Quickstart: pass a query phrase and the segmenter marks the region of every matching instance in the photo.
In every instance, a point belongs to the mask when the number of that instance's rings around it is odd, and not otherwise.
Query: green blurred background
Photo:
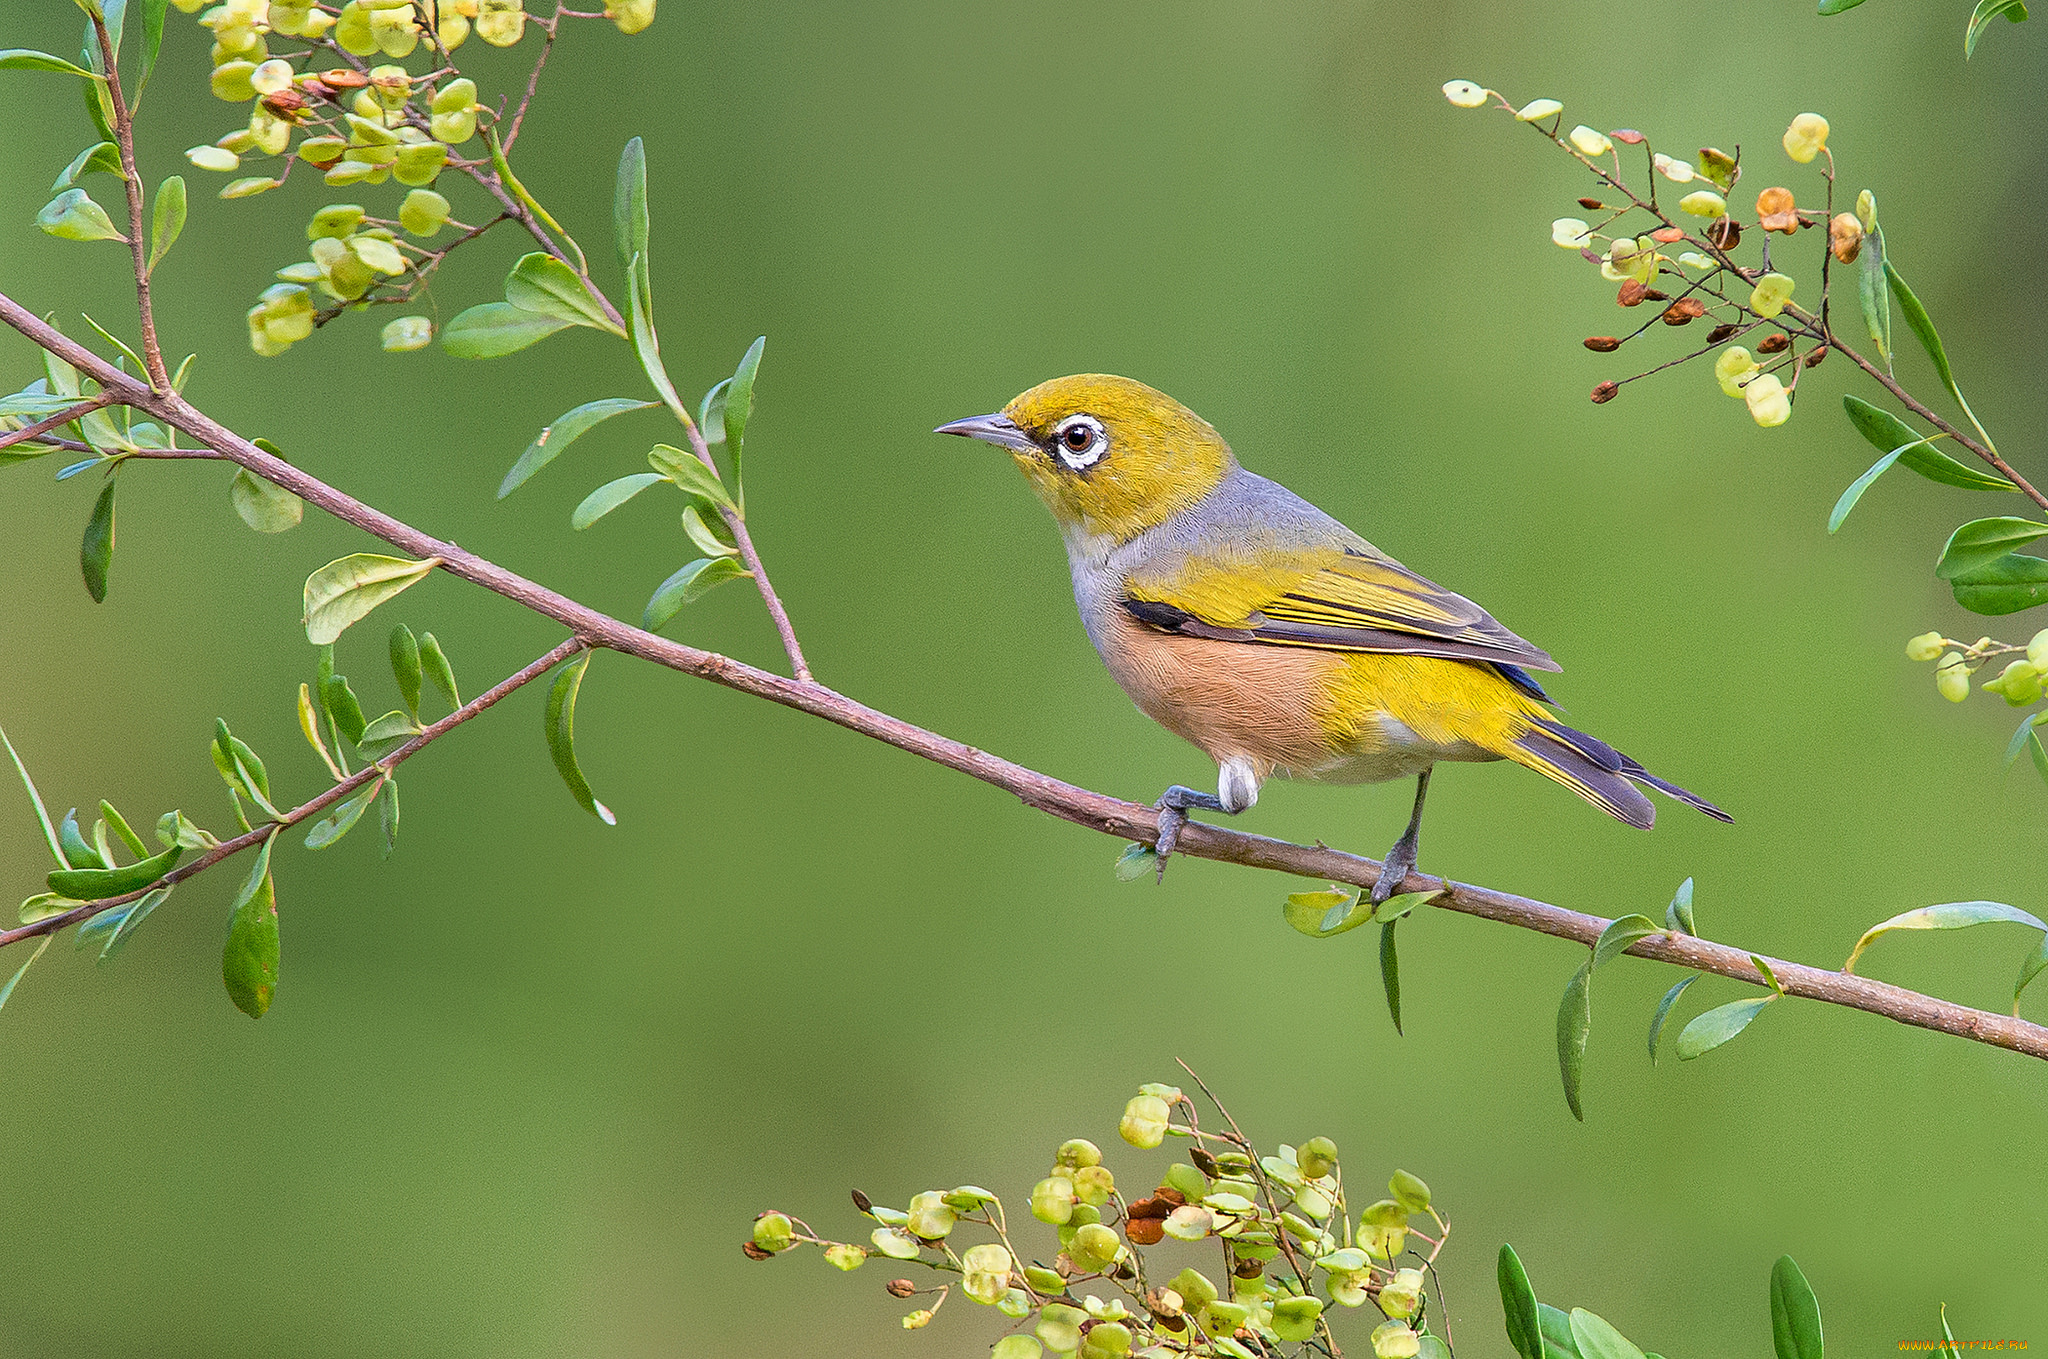
[[[1761,432],[1697,365],[1591,407],[1588,387],[1632,370],[1577,343],[1617,325],[1610,290],[1546,239],[1586,180],[1506,118],[1449,108],[1437,85],[1464,76],[1685,152],[1706,142],[1751,148],[1755,184],[1820,185],[1775,146],[1791,114],[1825,111],[1846,185],[1878,192],[1895,253],[1936,314],[1977,408],[2028,471],[2044,415],[2042,312],[2022,266],[2043,239],[2045,32],[1997,24],[1966,68],[1957,43],[1968,5],[1883,1],[1827,22],[1794,0],[1697,6],[1354,3],[667,4],[647,34],[574,27],[550,66],[518,159],[534,191],[599,248],[619,144],[646,136],[666,355],[694,394],[770,334],[749,458],[753,527],[822,679],[889,711],[1079,783],[1141,799],[1211,769],[1129,708],[1084,642],[1052,530],[1003,457],[926,432],[1060,372],[1117,370],[1174,392],[1217,424],[1242,455],[1557,654],[1572,718],[1734,811],[1733,828],[1673,808],[1644,836],[1511,767],[1457,768],[1438,781],[1423,867],[1606,915],[1653,912],[1692,874],[1704,931],[1766,952],[1832,965],[1871,921],[1929,901],[1992,897],[2040,911],[2043,787],[2025,768],[2001,775],[2002,706],[1942,704],[1900,643],[1927,627],[1977,634],[1927,568],[1952,523],[2005,503],[1895,476],[1831,539],[1827,508],[1873,455],[1834,409],[1850,366],[1818,369],[1791,424]],[[1000,1321],[960,1301],[906,1337],[881,1264],[844,1278],[813,1256],[750,1265],[736,1248],[756,1210],[779,1205],[859,1240],[849,1186],[887,1202],[968,1179],[1022,1196],[1062,1137],[1093,1136],[1133,1184],[1165,1163],[1113,1141],[1123,1098],[1188,1059],[1263,1139],[1332,1135],[1368,1185],[1399,1165],[1427,1177],[1457,1226],[1447,1268],[1455,1337],[1474,1355],[1506,1355],[1491,1271],[1499,1242],[1515,1242],[1547,1300],[1588,1306],[1667,1354],[1768,1354],[1767,1269],[1790,1251],[1820,1293],[1835,1355],[1873,1355],[1934,1334],[1943,1300],[1959,1337],[2045,1342],[2042,1070],[2023,1058],[1819,1005],[1784,1006],[1705,1061],[1650,1067],[1641,1036],[1670,970],[1629,961],[1601,973],[1582,1127],[1558,1096],[1552,1014],[1582,949],[1447,913],[1403,930],[1408,1037],[1390,1030],[1368,931],[1316,945],[1281,923],[1286,880],[1190,860],[1160,889],[1113,880],[1115,846],[960,777],[800,715],[611,655],[584,684],[579,750],[617,830],[578,812],[547,763],[535,689],[406,766],[400,852],[380,865],[371,834],[277,862],[285,955],[276,1009],[253,1025],[221,995],[217,963],[232,869],[188,884],[108,968],[59,943],[0,1018],[9,1355],[979,1354]],[[575,403],[644,390],[627,348],[586,330],[490,365],[378,352],[377,318],[350,317],[275,361],[250,355],[241,316],[321,202],[356,197],[389,216],[401,192],[317,185],[227,204],[177,154],[234,124],[204,92],[205,35],[175,12],[142,143],[146,179],[184,170],[193,221],[157,282],[170,350],[199,352],[193,397],[355,495],[626,618],[689,552],[657,496],[572,536],[567,511],[666,433],[652,413],[607,424],[505,504],[492,491],[533,431]],[[94,608],[75,567],[93,479],[51,485],[52,461],[0,474],[9,567],[0,716],[58,809],[110,795],[135,819],[178,805],[216,829],[229,819],[204,743],[226,715],[295,799],[321,785],[291,709],[315,658],[298,627],[300,578],[329,557],[378,546],[323,517],[269,539],[234,519],[222,468],[144,464],[124,477],[110,600]],[[32,307],[133,326],[119,248],[51,241],[27,224],[88,126],[61,77],[0,78],[0,287]],[[374,712],[393,705],[381,638],[395,620],[439,633],[471,693],[558,641],[555,629],[453,579],[434,578],[344,638],[340,657]],[[2026,942],[2007,930],[1886,941],[1866,971],[1997,1010]],[[1272,786],[1245,828],[1379,853],[1399,830],[1409,791]],[[779,665],[755,597],[727,588],[670,626],[690,642]],[[0,792],[0,877],[27,896],[48,866],[19,794]],[[443,274],[441,315],[493,296],[517,243],[496,235]],[[73,49],[71,4],[8,4],[3,45]],[[494,100],[533,55],[462,51]],[[34,376],[32,351],[6,337],[4,385]],[[1689,1009],[1745,993],[1710,979]]]

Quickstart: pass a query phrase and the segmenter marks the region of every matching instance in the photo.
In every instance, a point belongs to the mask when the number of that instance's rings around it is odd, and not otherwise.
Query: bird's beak
[[[1032,439],[1001,412],[962,419],[937,427],[933,432],[968,437],[1020,452],[1037,452],[1042,451]]]

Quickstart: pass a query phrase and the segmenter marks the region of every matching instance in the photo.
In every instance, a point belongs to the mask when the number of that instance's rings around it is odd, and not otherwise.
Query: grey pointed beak
[[[1039,446],[1006,416],[999,412],[957,420],[937,427],[933,432],[968,437],[1020,452],[1040,452]]]

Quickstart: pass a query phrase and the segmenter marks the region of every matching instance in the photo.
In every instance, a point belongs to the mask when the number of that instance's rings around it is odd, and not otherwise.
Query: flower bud
[[[1139,1095],[1130,1100],[1119,1123],[1119,1134],[1129,1144],[1140,1149],[1156,1148],[1162,1143],[1168,1125],[1169,1107],[1163,1099],[1150,1095]]]
[[[1789,157],[1800,164],[1810,163],[1825,146],[1830,129],[1826,118],[1814,113],[1802,113],[1793,120],[1782,139],[1784,148]]]
[[[1981,685],[1985,690],[1998,693],[2012,706],[2025,706],[2038,700],[2042,693],[2041,670],[2026,660],[2014,660],[2007,665],[1998,677]]]
[[[1584,156],[1595,157],[1605,154],[1611,149],[1611,142],[1607,136],[1585,125],[1577,125],[1568,135],[1569,142]]]
[[[1562,248],[1576,250],[1588,248],[1592,240],[1588,223],[1579,218],[1561,218],[1553,221],[1551,238],[1554,244]]]
[[[1794,290],[1795,284],[1793,279],[1786,275],[1774,272],[1765,274],[1754,287],[1749,305],[1752,312],[1765,319],[1774,318],[1781,313]]]
[[[1691,215],[1710,218],[1725,217],[1727,210],[1725,199],[1718,193],[1707,190],[1699,190],[1686,195],[1679,201],[1681,209]]]
[[[1786,423],[1791,413],[1791,401],[1780,380],[1775,374],[1766,373],[1751,379],[1743,388],[1743,397],[1754,420],[1761,427],[1770,428]]]
[[[1064,1225],[1071,1220],[1074,1204],[1074,1186],[1070,1179],[1048,1178],[1035,1185],[1030,1197],[1031,1212],[1039,1220],[1050,1225]]]
[[[1758,366],[1747,349],[1740,346],[1732,346],[1722,351],[1716,360],[1714,370],[1722,391],[1729,397],[1740,398],[1749,375],[1755,372]]]
[[[1539,98],[1524,106],[1515,115],[1518,121],[1529,122],[1552,116],[1562,110],[1562,103],[1553,99]]]
[[[1388,1321],[1375,1328],[1371,1335],[1371,1342],[1376,1359],[1415,1359],[1419,1352],[1419,1335],[1402,1321]]]
[[[1923,662],[1937,659],[1941,654],[1945,638],[1938,630],[1914,636],[1906,643],[1906,654],[1909,661]],[[2036,645],[2048,638],[2048,630],[2036,636]],[[2028,653],[2030,661],[2034,657],[2035,645],[2030,645]],[[2048,646],[2041,647],[2044,660],[2048,660]]]
[[[1441,87],[1448,101],[1455,106],[1463,108],[1474,108],[1482,106],[1486,101],[1488,93],[1484,88],[1468,80],[1450,80]]]
[[[1970,673],[1960,652],[1949,651],[1938,663],[1936,673],[1937,689],[1941,696],[1955,703],[1963,702],[1968,698]]]
[[[1873,193],[1867,189],[1859,191],[1856,201],[1855,212],[1859,223],[1867,233],[1875,229],[1876,223],[1876,201]]]

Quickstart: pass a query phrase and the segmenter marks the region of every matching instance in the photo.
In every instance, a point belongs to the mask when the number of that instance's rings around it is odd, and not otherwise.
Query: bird
[[[1547,692],[1531,672],[1562,670],[1549,654],[1509,630],[1474,602],[1424,578],[1292,491],[1241,466],[1220,434],[1190,408],[1139,381],[1109,374],[1079,374],[1041,382],[995,412],[941,424],[934,432],[978,440],[1007,451],[1059,525],[1081,622],[1106,668],[1141,712],[1207,754],[1218,768],[1215,794],[1175,783],[1159,799],[1155,850],[1161,879],[1190,809],[1242,814],[1271,776],[1343,784],[1415,779],[1413,813],[1372,889],[1372,904],[1383,904],[1415,868],[1423,809],[1436,763],[1510,760],[1549,777],[1630,826],[1647,829],[1655,820],[1648,787],[1726,823],[1730,814],[1554,716]]]

